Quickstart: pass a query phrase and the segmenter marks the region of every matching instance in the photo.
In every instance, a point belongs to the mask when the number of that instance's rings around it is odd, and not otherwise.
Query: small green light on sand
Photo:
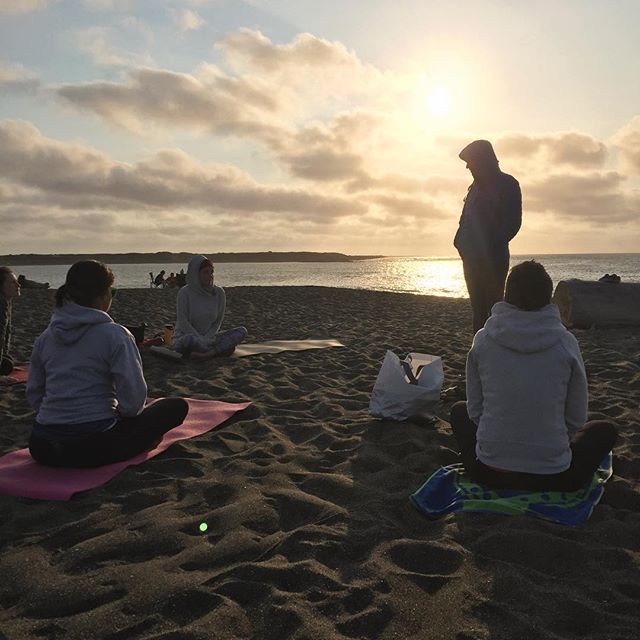
[[[208,528],[208,525],[204,522],[200,524],[199,527],[200,532],[206,532]]]

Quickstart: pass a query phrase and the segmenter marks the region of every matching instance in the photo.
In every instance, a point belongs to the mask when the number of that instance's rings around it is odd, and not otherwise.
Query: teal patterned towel
[[[611,452],[602,462],[592,479],[590,484],[576,492],[533,492],[509,490],[494,490],[474,482],[464,474],[463,465],[455,464],[440,468],[410,497],[415,506],[429,518],[437,518],[449,513],[462,512],[485,512],[509,515],[524,514],[567,525],[576,526],[587,521],[604,492],[604,483],[612,476],[612,457]]]

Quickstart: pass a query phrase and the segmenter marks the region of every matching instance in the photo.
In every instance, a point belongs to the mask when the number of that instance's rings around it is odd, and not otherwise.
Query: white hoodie
[[[185,336],[194,336],[210,346],[214,344],[216,335],[223,321],[226,307],[226,294],[222,288],[215,285],[210,288],[206,288],[201,285],[199,277],[200,264],[206,260],[205,256],[194,256],[189,263],[186,278],[187,284],[179,290],[177,297],[177,319],[173,336],[172,346],[176,344]]]
[[[584,425],[587,419],[588,389],[584,366],[577,340],[561,323],[559,310],[553,303],[535,311],[524,311],[504,301],[495,304],[484,328],[477,332],[467,359],[467,405],[469,416],[478,426],[476,452],[478,459],[485,464],[499,469],[538,474],[554,474],[567,470],[571,461],[569,438]]]
[[[72,303],[66,303],[54,311],[49,326],[37,339],[33,348],[26,392],[28,402],[37,412],[36,420],[41,425],[65,425],[69,433],[76,432],[71,425],[86,425],[82,431],[93,430],[89,423],[107,421],[107,427],[118,418],[135,416],[143,409],[147,392],[140,355],[132,335],[126,328],[114,322],[106,312]]]

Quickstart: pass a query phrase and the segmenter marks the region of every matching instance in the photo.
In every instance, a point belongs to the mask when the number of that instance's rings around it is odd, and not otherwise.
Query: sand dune
[[[455,444],[445,421],[396,423],[371,419],[367,412],[370,391],[386,349],[433,353],[443,356],[446,387],[464,384],[464,361],[471,339],[468,301],[386,293],[305,287],[242,287],[229,289],[226,326],[247,325],[250,341],[333,337],[348,348],[174,364],[143,352],[150,396],[185,395],[197,398],[253,402],[253,406],[229,424],[202,437],[178,443],[152,461],[128,469],[102,487],[78,495],[66,503],[0,497],[0,630],[11,640],[42,638],[125,640],[268,639],[500,639],[637,638],[640,619],[640,416],[640,332],[628,329],[578,331],[590,380],[590,418],[614,418],[621,430],[614,477],[589,522],[576,530],[524,517],[460,515],[429,522],[410,506],[408,497],[437,466],[455,461]],[[111,315],[127,326],[148,322],[147,336],[175,318],[175,290],[125,290],[118,292]],[[30,345],[49,320],[52,293],[31,290],[14,304],[15,354],[28,359]],[[26,445],[32,416],[21,386],[0,388],[0,453]],[[439,416],[446,421],[451,401],[441,403]]]

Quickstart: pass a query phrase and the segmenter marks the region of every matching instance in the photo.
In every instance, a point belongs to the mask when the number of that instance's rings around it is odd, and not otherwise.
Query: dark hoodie
[[[552,303],[537,311],[525,311],[505,302],[495,304],[484,328],[477,333],[467,359],[467,403],[469,416],[478,425],[476,454],[483,463],[500,469],[537,474],[556,474],[568,469],[571,459],[569,437],[585,424],[587,417],[588,396],[586,374],[577,340],[561,323],[558,308]]]
[[[522,200],[520,186],[516,179],[500,170],[492,145],[487,140],[476,140],[462,150],[459,157],[466,162],[484,165],[486,174],[484,181],[475,178],[466,197],[454,244],[463,260],[486,262],[495,262],[509,258],[508,244],[518,231],[521,225],[522,213]]]
[[[143,374],[141,358],[133,337],[127,329],[115,323],[106,312],[72,303],[67,303],[55,309],[48,327],[36,340],[33,349],[26,392],[28,401],[37,412],[36,421],[41,425],[76,425],[114,421],[118,418],[135,416],[143,409],[146,398],[147,389]]]

